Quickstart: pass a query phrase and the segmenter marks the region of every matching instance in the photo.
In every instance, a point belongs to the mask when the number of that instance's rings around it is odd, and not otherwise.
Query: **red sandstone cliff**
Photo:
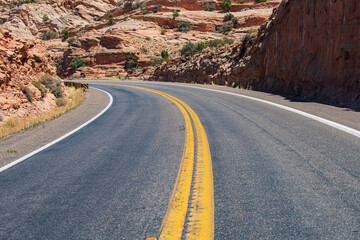
[[[327,1],[313,0],[284,0],[267,24],[262,26],[255,42],[243,58],[241,51],[242,47],[239,45],[231,49],[201,55],[188,59],[177,60],[156,70],[151,80],[210,82],[222,84],[226,82],[235,82],[242,86],[249,87],[253,89],[277,91],[305,97],[333,101],[360,102],[360,21],[359,17],[360,3],[356,0]],[[202,80],[192,78],[196,74],[203,76]]]
[[[33,40],[22,40],[11,35],[7,30],[1,29],[0,38],[0,108],[2,117],[8,117],[13,115],[20,116],[36,114],[49,110],[51,107],[56,106],[55,101],[55,97],[48,88],[45,95],[45,89],[43,89],[43,93],[33,85],[33,81],[39,81],[39,78],[42,74],[55,75],[56,70],[53,55],[49,53],[41,43]],[[57,82],[63,86],[61,82]]]

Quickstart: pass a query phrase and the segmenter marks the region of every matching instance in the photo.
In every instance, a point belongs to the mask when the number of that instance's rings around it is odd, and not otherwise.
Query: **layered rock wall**
[[[154,76],[149,80],[196,82],[211,82],[222,84],[234,82],[241,86],[259,90],[268,90],[305,97],[311,99],[318,99],[335,102],[360,102],[360,20],[359,16],[360,4],[357,0],[284,0],[279,7],[273,14],[269,22],[260,28],[257,39],[253,42],[251,48],[248,48],[249,42],[244,45],[239,45],[227,50],[222,49],[214,52],[198,55],[192,58],[183,58],[162,66],[154,72]]]

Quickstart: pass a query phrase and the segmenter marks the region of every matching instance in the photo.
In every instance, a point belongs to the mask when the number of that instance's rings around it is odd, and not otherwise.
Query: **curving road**
[[[174,187],[183,153],[185,137],[184,117],[176,104],[160,95],[140,89],[113,85],[95,85],[113,95],[114,102],[110,109],[96,120],[71,136],[7,170],[0,173],[0,239],[143,239],[158,236]],[[128,83],[161,91],[184,101],[193,109],[200,119],[208,138],[212,161],[215,210],[214,219],[214,239],[360,239],[360,138],[299,115],[262,103],[225,94],[181,86],[147,83]],[[187,215],[183,236],[186,235],[189,219]]]

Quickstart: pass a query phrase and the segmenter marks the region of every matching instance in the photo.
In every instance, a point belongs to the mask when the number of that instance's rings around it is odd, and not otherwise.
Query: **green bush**
[[[41,97],[44,98],[46,96],[47,90],[40,82],[41,81],[33,81],[32,83],[41,93]]]
[[[224,0],[220,3],[221,9],[222,7],[225,12],[229,12],[231,8],[232,4],[232,0]]]
[[[33,102],[32,101],[34,95],[31,91],[27,86],[22,85],[20,88],[20,89],[26,97],[27,98],[29,102]]]
[[[51,30],[43,30],[41,33],[41,39],[44,40],[56,39],[58,36],[59,35],[55,32]]]
[[[69,30],[65,29],[64,30],[63,29],[61,33],[62,35],[63,40],[64,39],[68,39],[69,37]]]
[[[134,54],[130,54],[125,56],[125,68],[128,69],[137,68],[138,64],[139,57]]]
[[[185,21],[180,21],[178,24],[178,30],[182,32],[187,32],[189,31],[191,27],[190,23],[189,23]]]
[[[78,10],[73,10],[72,13],[77,16],[79,15],[79,14]]]
[[[161,35],[165,35],[166,34],[166,30],[165,29],[161,29]]]
[[[168,51],[164,50],[161,51],[161,56],[163,60],[167,62],[169,60],[169,56]]]
[[[233,29],[234,25],[235,24],[231,21],[227,21],[229,22],[226,22],[220,27],[218,29],[220,32],[225,34],[229,32]]]
[[[235,16],[231,13],[229,13],[225,15],[224,18],[224,22],[226,22],[232,20],[234,17]]]
[[[205,5],[204,10],[207,11],[214,11],[216,8],[216,3],[208,3],[206,4]]]
[[[158,11],[162,6],[163,5],[155,5],[153,9],[153,13],[157,13]]]
[[[65,106],[67,102],[65,99],[61,98],[57,98],[56,97],[55,102],[58,107],[63,106]]]
[[[232,22],[235,27],[238,23],[238,18],[235,17],[231,19]]]
[[[112,13],[109,14],[109,15],[107,24],[110,25],[110,26],[115,24],[115,20]]]
[[[162,64],[164,60],[163,58],[152,57],[150,60],[150,64],[153,66],[157,66]]]
[[[57,98],[59,98],[63,97],[63,90],[60,79],[47,74],[45,74],[41,76],[40,75],[39,82],[42,84],[47,88],[50,89],[51,93]]]
[[[181,55],[186,56],[191,56],[197,53],[199,53],[203,51],[204,49],[209,48],[215,48],[226,45],[231,44],[233,44],[234,40],[229,38],[225,38],[223,39],[219,39],[211,40],[204,42],[198,42],[196,43],[188,42],[182,47],[181,51]]]
[[[144,15],[148,14],[150,12],[147,10],[142,10],[141,14]]]
[[[74,43],[76,39],[73,37],[72,37],[67,40],[68,46],[72,46]]]
[[[49,21],[49,17],[45,14],[44,14],[42,20],[44,21],[42,22],[46,22]]]
[[[70,67],[73,69],[76,69],[80,67],[85,66],[84,61],[82,58],[78,57],[74,57],[71,61],[70,63]]]
[[[173,11],[173,20],[175,20],[175,18],[179,16],[179,12],[175,11]]]

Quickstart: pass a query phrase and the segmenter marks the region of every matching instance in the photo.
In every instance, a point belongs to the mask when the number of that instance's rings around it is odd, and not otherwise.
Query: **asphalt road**
[[[157,236],[170,198],[181,160],[184,143],[184,120],[178,108],[168,100],[156,94],[133,88],[97,85],[114,96],[114,104],[105,114],[83,129],[57,144],[0,174],[0,239],[140,239]],[[156,89],[174,96],[186,102],[198,115],[208,136],[213,165],[215,212],[215,239],[360,239],[360,139],[310,119],[264,104],[219,93],[190,88],[148,83],[133,83],[140,86]]]

